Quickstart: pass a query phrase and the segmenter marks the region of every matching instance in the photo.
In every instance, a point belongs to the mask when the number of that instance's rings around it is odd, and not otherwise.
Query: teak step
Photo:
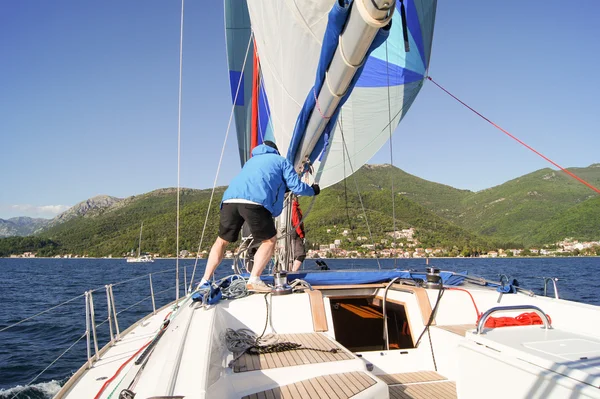
[[[476,324],[459,324],[455,325],[441,325],[443,326],[438,325],[437,328],[439,328],[459,335],[466,336],[467,331],[472,330],[476,328]]]
[[[426,382],[443,381],[448,379],[434,371],[420,371],[418,372],[412,372],[395,374],[375,375],[389,385],[402,384],[419,383]]]
[[[270,353],[266,353],[258,355],[245,353],[233,364],[233,369],[234,373],[276,368],[337,361],[354,359],[353,355],[335,341],[331,340],[321,333],[305,333],[301,334],[279,334],[279,342],[291,342],[301,344],[303,348],[313,348]],[[330,349],[337,349],[336,353],[328,352]],[[233,353],[236,357],[240,353]]]
[[[433,371],[421,371],[415,372],[381,375],[376,376],[385,382],[389,385],[390,399],[456,399],[457,397],[455,381],[447,381],[447,378]]]
[[[245,396],[241,399],[282,399],[319,398],[342,399],[350,398],[376,384],[375,380],[365,373],[356,371],[344,373],[320,376],[264,391]]]
[[[389,387],[390,399],[457,399],[456,386],[455,382],[447,381],[442,382],[422,383],[407,385],[394,385]]]

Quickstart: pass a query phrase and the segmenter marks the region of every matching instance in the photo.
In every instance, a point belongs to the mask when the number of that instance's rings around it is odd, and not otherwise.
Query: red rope
[[[126,365],[134,358],[143,350],[149,345],[151,344],[154,338],[143,346],[134,354],[127,360],[123,363],[111,378],[105,381],[105,382],[96,395],[93,399],[98,399],[106,388],[120,373],[124,367]],[[173,312],[169,312],[165,317],[163,321],[167,319]],[[166,326],[161,327],[161,331],[167,327]]]
[[[534,312],[527,313],[523,313],[515,317],[490,317],[487,319],[484,327],[489,328],[496,328],[510,326],[517,326],[534,325],[543,324],[542,319]],[[448,290],[453,290],[466,292],[470,296],[477,315],[476,325],[478,323],[482,315],[479,311],[475,301],[471,293],[467,290],[454,287],[449,287]],[[549,314],[547,318],[551,321]]]
[[[256,42],[254,42],[253,65],[253,73],[252,94],[251,117],[251,133],[250,135],[251,139],[250,152],[249,156],[252,157],[252,151],[258,144],[258,110],[259,102],[258,98],[259,96],[259,71],[260,67],[259,60],[256,47]]]
[[[105,382],[94,398],[94,399],[98,399],[106,388],[119,374],[125,366],[152,342],[152,340],[151,340],[143,346],[133,355],[119,367],[119,368],[111,378],[105,381]]]
[[[543,322],[539,315],[534,312],[525,312],[527,313],[522,313],[515,317],[490,317],[487,319],[484,327],[489,328],[496,328],[510,326],[520,326],[535,325],[539,325],[543,324]],[[551,322],[550,316],[547,315],[550,322]],[[479,321],[478,317],[477,324]]]
[[[427,76],[428,81],[429,80],[442,90],[464,106],[495,127],[513,139],[533,152],[547,161],[578,181],[600,194],[600,190],[591,184],[587,182],[573,173],[567,170],[556,163],[519,139],[511,134],[471,107],[462,101],[443,87],[436,82],[429,76]]]

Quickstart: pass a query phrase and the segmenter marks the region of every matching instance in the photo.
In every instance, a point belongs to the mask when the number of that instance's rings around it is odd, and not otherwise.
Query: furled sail
[[[326,187],[340,181],[369,160],[389,138],[389,125],[394,129],[408,110],[422,86],[429,63],[436,5],[436,0],[396,0],[390,29],[384,33],[388,39],[375,37],[362,52],[368,56],[359,67],[347,93],[338,93],[344,107],[328,110],[317,99],[320,90],[332,89],[328,86],[336,77],[327,76],[327,81],[319,80],[319,74],[324,76],[323,59],[331,42],[332,25],[335,33],[335,18],[350,18],[356,7],[349,12],[353,5],[343,1],[301,0],[264,0],[258,1],[226,0],[227,38],[232,94],[235,94],[236,72],[242,75],[244,89],[243,104],[236,100],[236,125],[240,150],[247,154],[251,148],[252,117],[252,75],[256,75],[255,67],[259,65],[259,80],[255,90],[259,115],[262,104],[265,125],[254,130],[274,138],[282,154],[297,165],[300,158],[310,156],[311,161],[321,163],[320,185]],[[313,137],[299,125],[306,122],[307,114],[315,113],[325,121],[316,121],[322,125],[330,123],[329,130],[323,129]],[[334,36],[334,47],[337,43],[340,30],[344,35],[349,23],[343,20]],[[240,68],[249,42],[251,47],[244,71]],[[355,0],[369,7],[377,2]],[[325,68],[332,66],[330,59],[325,59]],[[234,19],[234,14],[244,15]]]

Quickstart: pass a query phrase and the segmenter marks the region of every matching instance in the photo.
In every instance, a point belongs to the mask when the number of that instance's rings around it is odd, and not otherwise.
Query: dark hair
[[[275,143],[269,140],[265,141],[264,140],[263,144],[275,149],[276,150],[279,152],[279,151]]]

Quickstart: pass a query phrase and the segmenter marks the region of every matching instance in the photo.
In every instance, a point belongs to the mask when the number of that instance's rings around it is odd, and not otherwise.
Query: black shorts
[[[249,227],[254,239],[258,241],[263,241],[274,237],[277,233],[272,215],[267,209],[260,205],[241,203],[223,203],[220,214],[219,237],[229,242],[233,242],[237,241],[242,225],[246,222]]]

